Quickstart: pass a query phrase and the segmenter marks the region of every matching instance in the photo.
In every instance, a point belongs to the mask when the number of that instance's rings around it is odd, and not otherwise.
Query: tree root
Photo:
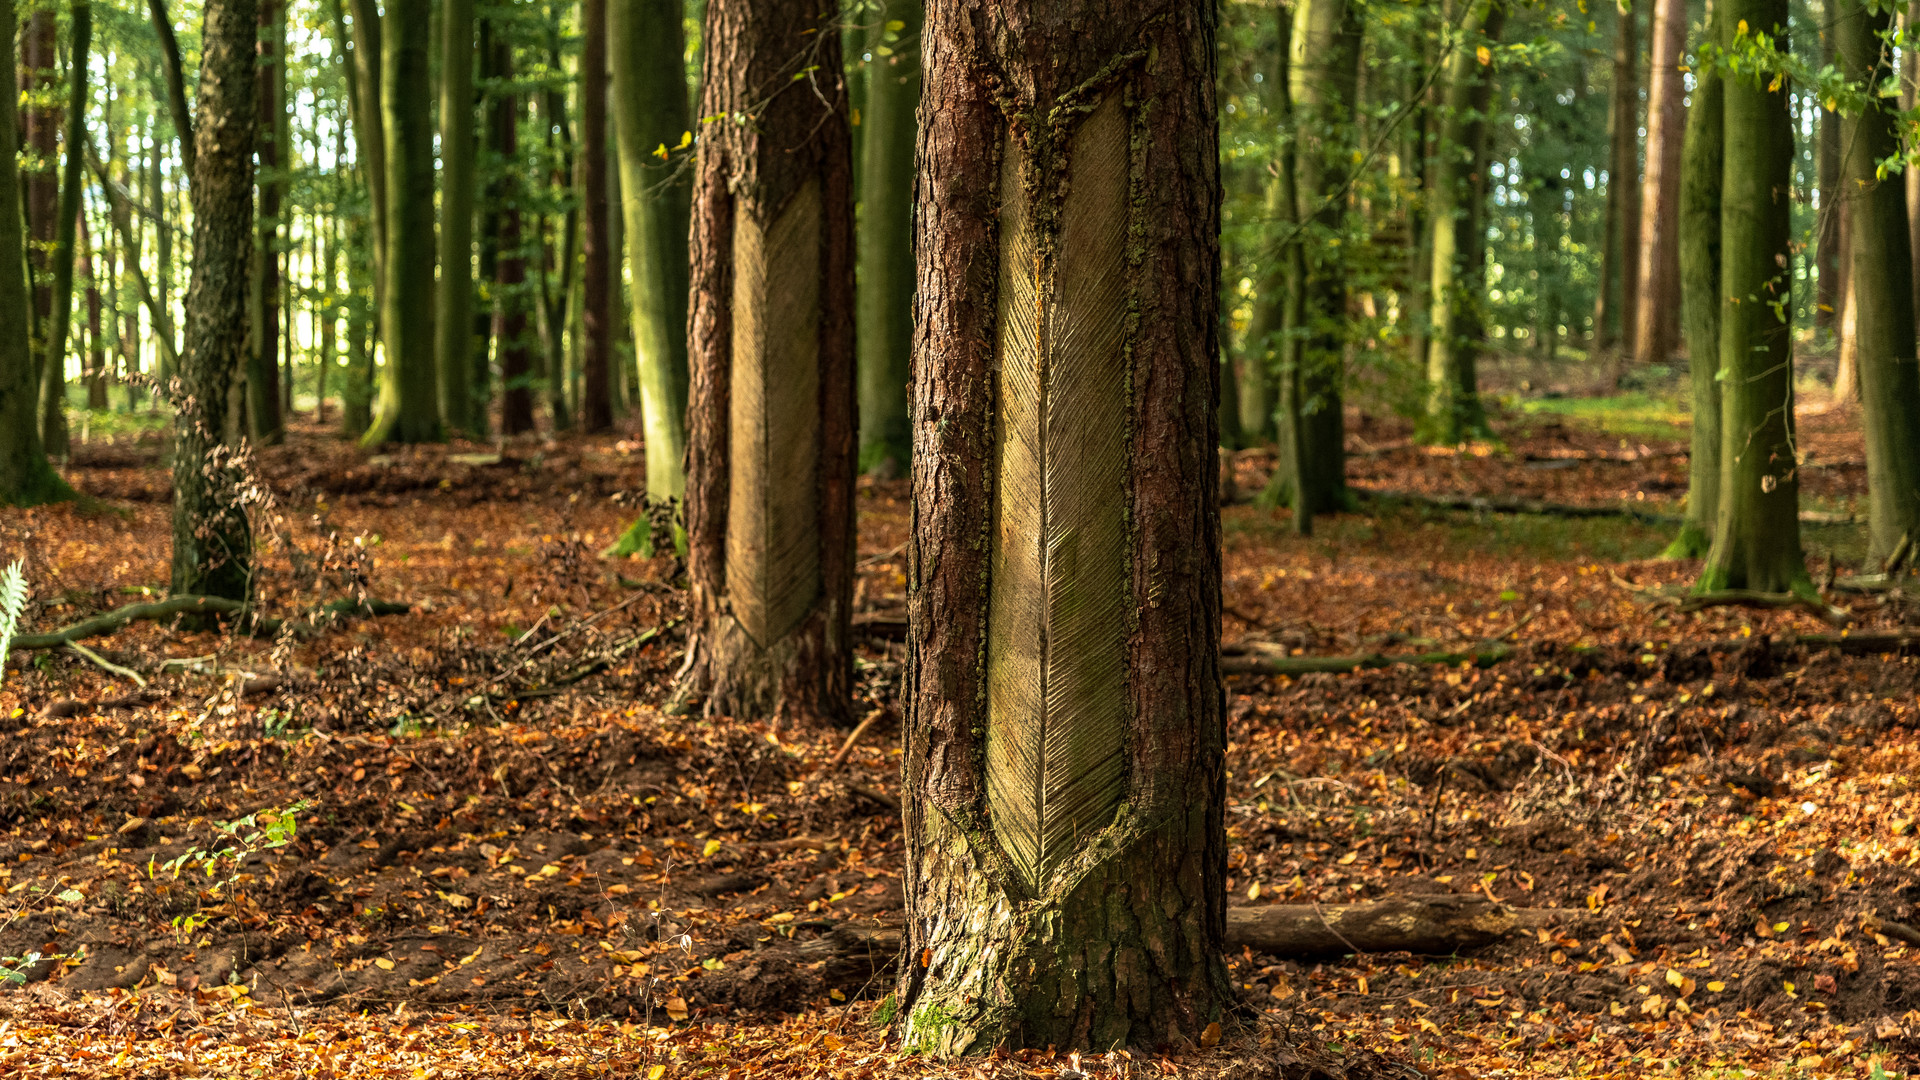
[[[97,615],[49,633],[18,635],[11,640],[10,650],[28,651],[60,647],[84,639],[113,633],[136,621],[166,619],[189,614],[214,615],[245,615],[250,609],[246,603],[212,596],[178,595],[160,601],[129,605]],[[346,617],[403,614],[411,612],[411,605],[381,600],[360,601],[343,599],[319,606],[291,620],[296,629],[303,626],[318,629]],[[245,619],[249,632],[262,636],[274,636],[290,621],[276,618]]]
[[[1851,612],[1825,603],[1816,597],[1793,593],[1767,593],[1754,590],[1728,589],[1674,596],[1670,598],[1680,612],[1692,612],[1718,606],[1738,606],[1774,609],[1801,608],[1834,625],[1846,625],[1854,621]]]

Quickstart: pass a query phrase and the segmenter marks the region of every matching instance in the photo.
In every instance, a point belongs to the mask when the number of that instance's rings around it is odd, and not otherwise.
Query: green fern
[[[6,662],[10,646],[21,617],[24,613],[29,592],[20,561],[15,560],[0,575],[0,684],[4,683]]]

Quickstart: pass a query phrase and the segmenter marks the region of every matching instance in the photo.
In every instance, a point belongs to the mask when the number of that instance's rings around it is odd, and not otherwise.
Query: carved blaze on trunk
[[[694,206],[686,513],[696,620],[692,659],[679,692],[704,698],[710,714],[843,719],[848,711],[852,673],[850,638],[854,476],[853,271],[850,143],[836,32],[816,5],[800,0],[714,0],[707,9],[708,61],[701,115],[751,116],[753,122],[712,126],[701,142]]]
[[[959,0],[929,7],[917,199],[918,305],[915,345],[915,531],[912,539],[906,785],[908,925],[899,993],[908,1046],[948,1056],[1009,1044],[1104,1048],[1198,1040],[1232,1000],[1220,954],[1225,932],[1216,429],[1218,220],[1212,6],[1198,0]]]

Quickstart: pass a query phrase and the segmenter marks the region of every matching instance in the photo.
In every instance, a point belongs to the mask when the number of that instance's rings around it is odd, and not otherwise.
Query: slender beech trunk
[[[581,430],[591,433],[610,430],[613,422],[613,396],[617,391],[611,384],[613,356],[612,259],[608,189],[609,154],[607,112],[608,0],[582,0],[583,37],[580,61],[580,83],[583,307],[582,338],[583,391],[578,406]]]
[[[156,270],[156,294],[148,298],[153,332],[160,343],[156,363],[158,384],[164,394],[168,381],[178,372],[179,344],[172,305],[173,280],[172,275],[173,229],[166,196],[164,157],[164,142],[156,134],[152,144],[149,174],[150,198],[155,214],[153,221]],[[135,261],[136,280],[144,287],[144,274]],[[176,133],[176,138],[184,148],[191,140]]]
[[[1295,156],[1296,200],[1301,223],[1298,270],[1292,289],[1297,295],[1299,338],[1290,371],[1280,372],[1278,421],[1283,469],[1292,477],[1296,529],[1305,533],[1313,515],[1338,511],[1346,503],[1343,394],[1349,267],[1340,259],[1349,246],[1336,242],[1346,216],[1346,193],[1356,145],[1354,127],[1362,37],[1361,13],[1350,0],[1297,0],[1292,30],[1289,69],[1291,106],[1296,129],[1307,136]]]
[[[284,64],[286,29],[284,0],[258,0],[260,33],[256,47],[261,67],[257,77],[258,141],[258,209],[255,245],[250,280],[250,348],[247,380],[250,429],[256,442],[270,445],[284,441],[285,434],[279,354],[280,338],[280,216],[285,190],[283,163],[287,148],[281,137],[280,121],[286,110]]]
[[[100,269],[95,261],[92,237],[83,213],[78,224],[78,271],[85,283],[85,298],[87,310],[87,360],[84,371],[89,409],[104,409],[108,407],[108,375],[102,325],[102,295],[99,275]]]
[[[37,370],[30,333],[31,300],[26,275],[26,240],[23,226],[18,103],[21,97],[17,94],[0,99],[0,505],[25,506],[71,499],[75,494],[48,462],[38,422]],[[0,5],[0,87],[15,87],[15,55],[12,46],[17,30],[16,4]]]
[[[247,350],[248,263],[253,243],[253,159],[257,122],[256,0],[206,0],[200,72],[196,96],[196,170],[190,185],[193,215],[193,246],[181,380],[185,394],[176,404],[175,421],[172,592],[249,599],[252,574],[252,539],[237,462],[222,442],[231,381],[242,368]]]
[[[57,105],[57,13],[51,3],[33,5],[20,44],[22,61],[19,81],[24,108],[25,214],[28,235],[29,281],[33,294],[30,323],[35,361],[34,397],[36,404],[36,424],[43,427],[45,374],[53,308],[52,258],[56,245],[59,211],[58,140],[61,113]],[[61,448],[48,444],[49,453],[60,454]]]
[[[1456,444],[1488,433],[1485,412],[1478,397],[1476,363],[1482,324],[1481,308],[1485,276],[1482,175],[1485,169],[1486,118],[1493,84],[1492,71],[1477,58],[1479,43],[1497,41],[1505,20],[1504,0],[1474,0],[1463,23],[1470,37],[1449,59],[1443,115],[1435,155],[1429,203],[1430,327],[1427,361],[1428,405],[1419,433],[1421,440],[1439,444]]]
[[[529,106],[541,110],[550,167],[549,185],[566,208],[561,225],[561,240],[556,246],[546,214],[537,215],[534,229],[540,240],[540,261],[529,309],[534,313],[541,341],[548,406],[555,432],[572,427],[570,396],[577,407],[580,397],[577,356],[582,346],[581,263],[581,230],[584,162],[577,149],[569,120],[566,86],[551,81],[539,98],[529,97]],[[547,13],[548,66],[555,71],[563,68],[563,18],[567,3],[549,3]],[[556,269],[559,282],[556,290],[553,279]]]
[[[921,83],[919,42],[924,15],[922,0],[885,0],[874,14],[866,45],[873,58],[866,70],[860,127],[860,220],[858,234],[858,367],[860,390],[860,468],[880,476],[902,476],[910,459],[911,434],[907,401],[912,335],[914,269],[912,248],[913,154]]]
[[[1604,241],[1600,281],[1594,318],[1596,351],[1612,351],[1632,334],[1635,321],[1634,267],[1638,266],[1639,193],[1638,132],[1639,124],[1638,49],[1637,22],[1639,7],[1630,0],[1616,0],[1617,28],[1613,65],[1613,87],[1608,119],[1609,149]]]
[[[624,0],[609,7],[609,39],[623,212],[632,288],[630,320],[640,381],[648,497],[653,500],[680,499],[685,493],[686,409],[688,389],[687,323],[689,270],[688,253],[692,149],[682,145],[691,129],[684,66],[683,0]],[[669,149],[665,157],[655,156],[660,146]]]
[[[1289,74],[1294,4],[1274,4],[1275,42],[1271,65],[1265,73],[1265,102],[1274,132],[1276,154],[1269,166],[1262,212],[1267,234],[1250,316],[1237,365],[1230,364],[1228,373],[1233,383],[1236,444],[1247,448],[1274,440],[1275,376],[1293,370],[1298,293],[1293,284],[1301,277],[1296,172],[1297,143]],[[1272,506],[1293,500],[1293,475],[1290,468],[1277,469],[1261,502]]]
[[[1793,140],[1786,86],[1770,90],[1765,75],[1738,75],[1724,78],[1724,155],[1722,172],[1720,365],[1722,370],[1722,438],[1720,500],[1713,542],[1697,586],[1703,590],[1742,588],[1769,592],[1812,591],[1799,539],[1797,463],[1794,448],[1790,297],[1790,223]],[[1787,49],[1788,0],[1724,0],[1722,40],[1731,37],[1723,27],[1749,26],[1754,34],[1768,33],[1777,47]]]
[[[1214,4],[1200,0],[958,0],[929,9],[916,230],[920,275],[914,375],[916,423],[916,468],[903,804],[908,920],[899,995],[906,1047],[949,1056],[1007,1045],[1098,1049],[1190,1043],[1237,1001],[1221,956],[1225,925],[1224,728],[1218,658],[1220,579],[1215,418],[1219,192],[1215,102]]]
[[[473,246],[472,225],[475,199],[474,0],[445,0],[442,13],[442,62],[439,121],[442,152],[442,196],[439,241],[439,276],[435,350],[441,413],[448,426],[470,436],[485,433],[484,400],[474,399],[472,374]]]
[[[850,628],[854,534],[855,421],[853,205],[848,117],[835,13],[806,0],[708,0],[702,116],[755,114],[755,125],[712,125],[700,143],[693,208],[687,516],[695,641],[681,694],[705,695],[708,714],[840,721],[849,715],[852,672]]]
[[[434,350],[434,156],[428,48],[431,29],[431,0],[386,0],[379,100],[385,139],[386,197],[385,289],[380,299],[380,326],[385,355],[374,422],[362,440],[364,444],[429,442],[442,439]]]
[[[1681,167],[1679,250],[1684,334],[1689,357],[1691,400],[1689,487],[1681,529],[1663,556],[1682,560],[1701,557],[1708,552],[1719,509],[1722,427],[1720,371],[1721,255],[1721,185],[1724,167],[1724,83],[1716,66],[1701,64],[1687,117]],[[1703,44],[1720,41],[1718,13],[1710,16]],[[1714,7],[1723,6],[1727,0],[1714,0]]]
[[[191,108],[185,95],[185,79],[179,45],[165,0],[149,0],[150,17],[160,43],[160,55],[165,96],[176,135],[179,139],[183,165],[190,177],[194,168],[194,143]]]
[[[386,125],[383,104],[383,36],[382,17],[376,0],[346,0],[352,15],[352,48],[347,81],[355,136],[357,170],[363,178],[370,203],[371,287],[375,316],[372,330],[377,338],[382,335],[377,313],[383,311],[388,279],[388,220],[389,212]],[[333,0],[336,27],[343,27],[341,0]],[[373,434],[372,419],[360,428],[363,434]]]
[[[495,34],[491,69],[499,82],[489,120],[491,146],[504,169],[496,183],[493,202],[498,211],[493,337],[496,341],[503,384],[502,433],[510,435],[534,431],[531,350],[527,332],[528,301],[521,212],[517,198],[519,184],[516,178],[517,134],[521,108],[519,95],[512,86],[513,67],[512,43],[503,35]]]
[[[323,426],[326,421],[326,406],[329,378],[335,363],[339,306],[337,284],[338,278],[339,216],[336,203],[335,212],[327,215],[321,241],[320,278],[314,299],[318,343],[315,423]]]
[[[1920,394],[1920,362],[1917,358],[1910,243],[1903,185],[1878,173],[1878,163],[1895,155],[1900,145],[1898,122],[1881,97],[1869,95],[1864,111],[1843,124],[1843,178],[1851,203],[1851,282],[1855,298],[1859,382],[1863,407],[1869,495],[1869,558],[1883,560],[1899,547],[1920,540]],[[1835,0],[1835,30],[1843,73],[1852,81],[1868,86],[1880,86],[1892,75],[1882,38],[1892,27],[1891,12],[1857,0]]]
[[[1837,331],[1843,295],[1840,288],[1844,274],[1841,268],[1846,240],[1840,210],[1845,200],[1841,187],[1841,124],[1839,114],[1820,106],[1816,139],[1816,177],[1818,204],[1814,241],[1815,299],[1814,325],[1820,330]],[[1823,66],[1836,64],[1834,31],[1830,24],[1819,27],[1820,55]]]
[[[1649,33],[1648,106],[1646,124],[1646,158],[1636,262],[1633,353],[1641,364],[1665,364],[1679,347],[1678,206],[1685,105],[1683,70],[1687,20],[1687,0],[1655,0]]]
[[[1916,312],[1920,314],[1920,168],[1909,168],[1902,170],[1908,215],[1910,246],[1913,256],[1914,303]],[[1908,47],[1900,50],[1902,75],[1899,100],[1903,111],[1914,109],[1920,102],[1920,49]],[[1901,27],[1903,34],[1912,34],[1920,20],[1920,0],[1912,0],[1901,14]]]
[[[65,456],[70,448],[65,409],[65,385],[66,348],[72,321],[73,280],[77,246],[77,230],[82,209],[84,148],[86,144],[87,63],[91,41],[91,4],[77,0],[70,6],[70,33],[68,83],[69,93],[54,246],[50,259],[51,314],[47,334],[46,362],[42,372],[42,435],[50,455]]]

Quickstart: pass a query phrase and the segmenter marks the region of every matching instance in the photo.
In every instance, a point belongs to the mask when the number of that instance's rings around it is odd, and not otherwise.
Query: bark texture
[[[608,29],[606,0],[582,0],[583,40],[580,62],[582,213],[581,249],[583,298],[582,341],[583,387],[578,407],[581,430],[591,433],[609,430],[613,422],[613,388],[611,384],[613,318],[611,280],[612,242],[608,192],[609,159],[607,101]]]
[[[1604,352],[1631,343],[1637,299],[1634,268],[1638,265],[1639,191],[1638,129],[1639,125],[1638,40],[1638,13],[1641,7],[1628,0],[1616,0],[1617,26],[1613,63],[1613,85],[1608,119],[1609,145],[1607,191],[1600,286],[1597,294],[1594,321],[1596,348]]]
[[[855,434],[853,352],[854,281],[850,143],[839,44],[831,18],[807,0],[714,0],[707,8],[702,116],[750,114],[751,122],[712,125],[701,141],[693,209],[693,260],[687,518],[697,640],[682,692],[704,694],[709,713],[840,720],[847,714],[852,674],[850,642]]]
[[[76,2],[71,5],[69,54],[80,62],[69,68],[64,159],[62,163],[54,246],[50,259],[52,306],[42,378],[42,435],[49,453],[63,458],[70,450],[65,408],[65,372],[67,345],[71,332],[74,273],[77,254],[77,234],[82,205],[82,150],[86,141],[85,108],[87,100],[86,58],[91,48],[91,3]]]
[[[73,492],[52,468],[46,456],[37,419],[38,400],[36,363],[31,339],[29,286],[27,280],[19,160],[18,94],[0,102],[0,505],[26,506],[72,498]],[[0,43],[9,43],[0,49],[0,86],[15,86],[14,53],[11,47],[17,28],[15,4],[0,4]]]
[[[1843,124],[1843,177],[1851,204],[1850,279],[1855,298],[1855,335],[1869,484],[1869,558],[1884,560],[1899,547],[1920,539],[1920,422],[1920,360],[1916,359],[1911,255],[1904,187],[1892,174],[1881,176],[1877,164],[1899,152],[1897,118],[1888,111],[1886,99],[1870,95],[1863,111]],[[1845,76],[1866,86],[1880,86],[1892,76],[1882,40],[1893,24],[1889,10],[1874,11],[1860,0],[1836,0],[1834,29],[1837,48]]]
[[[433,135],[428,50],[431,27],[431,0],[390,0],[386,5],[380,98],[385,140],[385,290],[380,299],[382,340],[386,350],[375,420],[365,439],[367,443],[435,441],[443,437],[435,372],[433,292],[435,251]]]
[[[522,215],[517,197],[520,183],[512,170],[503,170],[493,185],[490,201],[497,211],[497,225],[493,233],[495,253],[493,332],[503,385],[501,427],[503,434],[519,434],[534,430],[531,352],[528,331],[528,313],[532,303],[526,287],[526,260],[522,235]],[[501,81],[489,116],[489,136],[493,152],[501,161],[512,161],[517,153],[517,134],[521,111],[520,97],[511,84],[514,71],[512,43],[496,32],[491,43],[490,71],[493,79]]]
[[[196,170],[190,185],[194,221],[192,274],[186,301],[185,345],[175,419],[172,592],[249,600],[252,563],[251,532],[241,489],[243,477],[230,449],[223,444],[232,380],[242,370],[247,352],[249,264],[253,240],[253,160],[258,112],[255,96],[257,13],[255,0],[207,0],[202,33],[202,57],[196,99]]]
[[[1772,89],[1757,76],[1733,75],[1724,79],[1724,155],[1722,172],[1720,365],[1722,370],[1722,437],[1720,501],[1713,544],[1697,586],[1702,591],[1745,589],[1775,593],[1797,590],[1811,592],[1799,537],[1797,463],[1794,450],[1790,298],[1790,215],[1793,142],[1786,88]],[[1752,34],[1768,34],[1783,52],[1787,44],[1787,0],[1729,0],[1721,17],[1727,27],[1747,26]]]
[[[1264,444],[1275,438],[1276,375],[1292,371],[1298,350],[1294,330],[1298,325],[1300,293],[1295,286],[1302,276],[1297,197],[1296,145],[1289,73],[1294,6],[1277,3],[1274,7],[1276,47],[1265,80],[1265,100],[1275,131],[1276,158],[1270,163],[1264,196],[1264,216],[1272,237],[1261,263],[1252,309],[1237,363],[1229,362],[1221,396],[1232,401],[1233,445],[1240,448]],[[1277,470],[1265,501],[1275,504],[1292,500],[1294,479],[1290,470]]]
[[[1686,0],[1655,0],[1649,34],[1648,109],[1646,123],[1646,153],[1636,265],[1633,354],[1641,364],[1665,364],[1677,349],[1679,333],[1678,276],[1678,207],[1685,106],[1682,66],[1687,28]]]
[[[649,499],[681,499],[685,488],[686,413],[688,386],[687,327],[691,149],[680,145],[691,130],[687,89],[681,64],[685,44],[682,0],[625,0],[610,7],[609,39],[625,233],[632,284],[631,325],[639,371]],[[659,147],[669,148],[666,157],[655,156]]]
[[[1233,1000],[1221,957],[1225,923],[1216,415],[1219,186],[1215,117],[1213,5],[1191,0],[1047,0],[1013,3],[961,0],[928,10],[916,221],[915,462],[904,798],[909,919],[899,991],[907,1046],[946,1056],[1012,1045],[1103,1048],[1195,1039]],[[1034,812],[1006,781],[1030,775],[1071,801]],[[1118,553],[1097,542],[1110,483],[1127,516]],[[1118,557],[1119,627],[1081,620],[1083,605],[1102,604]],[[1039,576],[1043,598],[1006,590],[1002,578]],[[1025,670],[1045,681],[1044,705],[1026,696]],[[1082,681],[1118,655],[1118,680]],[[1054,782],[1085,768],[1101,776],[1095,785]],[[1026,854],[1036,823],[1048,836],[1039,859]],[[1064,843],[1048,815],[1069,814]]]
[[[280,122],[285,113],[284,50],[286,34],[285,0],[258,0],[261,32],[256,47],[260,63],[256,86],[258,113],[258,213],[251,281],[250,312],[251,343],[247,375],[250,429],[257,444],[275,444],[284,440],[285,427],[281,409],[280,335],[280,213],[286,186],[280,173],[285,149],[281,139]]]
[[[921,85],[919,41],[924,14],[920,0],[886,0],[875,14],[867,45],[872,57],[867,69],[860,128],[861,156],[857,347],[860,390],[860,468],[879,475],[896,476],[906,472],[911,440],[907,400],[912,332],[914,269],[911,243],[915,122]]]
[[[1685,515],[1680,531],[1665,553],[1668,558],[1696,558],[1707,554],[1718,513],[1722,424],[1720,372],[1721,250],[1721,184],[1724,165],[1724,83],[1716,67],[1701,65],[1688,116],[1683,149],[1680,197],[1679,248],[1684,333],[1688,352],[1691,412],[1689,483]],[[1703,44],[1720,41],[1718,15],[1709,23]]]
[[[439,105],[442,161],[442,209],[438,242],[439,282],[435,348],[441,415],[448,426],[474,437],[486,433],[486,400],[474,394],[473,365],[473,219],[475,195],[474,0],[446,0],[442,13],[442,68]]]

